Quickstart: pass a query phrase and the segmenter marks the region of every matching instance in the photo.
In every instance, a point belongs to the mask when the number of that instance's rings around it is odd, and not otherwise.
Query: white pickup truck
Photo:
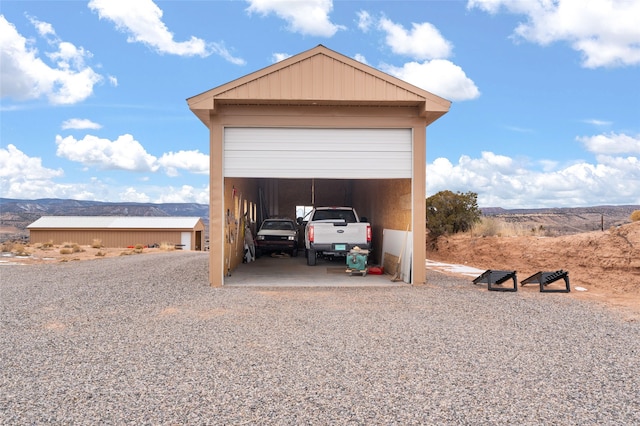
[[[365,217],[359,218],[357,212],[352,207],[317,207],[310,212],[308,221],[305,227],[305,252],[307,259],[307,264],[311,266],[315,265],[318,256],[346,256],[353,247],[357,246],[363,249],[371,249],[371,226]],[[298,223],[303,224],[303,218],[298,218]]]

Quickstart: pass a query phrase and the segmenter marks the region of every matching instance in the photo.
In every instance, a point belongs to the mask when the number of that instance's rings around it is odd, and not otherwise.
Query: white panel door
[[[181,245],[183,245],[182,249],[185,250],[191,250],[191,232],[181,232]]]
[[[412,129],[336,129],[314,128],[226,128],[224,134],[224,177],[303,178],[369,179],[379,178],[412,178]]]

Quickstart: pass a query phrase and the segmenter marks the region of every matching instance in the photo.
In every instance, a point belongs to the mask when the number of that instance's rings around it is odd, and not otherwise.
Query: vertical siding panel
[[[190,229],[180,230],[116,230],[112,231],[93,229],[85,230],[30,230],[30,243],[45,243],[52,240],[55,245],[60,245],[64,243],[73,243],[85,246],[92,244],[94,240],[99,239],[103,246],[113,248],[123,248],[140,244],[146,245],[159,244],[165,242],[172,244],[181,244],[181,232],[186,231],[194,232]]]
[[[340,100],[342,97],[342,92],[341,88],[342,80],[342,76],[340,72],[341,67],[338,61],[333,60],[330,62],[331,68],[331,72],[333,76],[332,86],[327,92],[327,99],[333,99]]]
[[[346,81],[345,90],[343,97],[345,99],[351,99],[355,98],[355,92],[354,88],[355,84],[355,72],[356,70],[351,67],[347,67],[346,64],[343,69],[345,76]]]
[[[353,96],[354,98],[363,99],[365,98],[366,91],[365,76],[362,72],[358,70],[354,70],[354,75]]]
[[[296,63],[291,66],[290,69],[291,98],[294,99],[301,97],[302,89],[301,91],[302,83],[302,78],[300,70],[300,64]]]
[[[310,60],[300,62],[300,69],[301,77],[300,75],[301,87],[301,99],[311,99],[312,95],[314,81],[313,70],[312,64]]]
[[[332,61],[322,60],[323,86],[320,92],[317,96],[318,99],[329,99],[333,98],[333,92],[335,77],[333,70]]]
[[[291,84],[290,86],[291,76],[290,67],[288,67],[283,69],[278,72],[278,77],[280,88],[280,95],[282,99],[292,99]]]
[[[281,89],[281,72],[277,72],[270,75],[269,79],[267,81],[269,85],[269,91],[268,98],[275,99],[282,98]]]

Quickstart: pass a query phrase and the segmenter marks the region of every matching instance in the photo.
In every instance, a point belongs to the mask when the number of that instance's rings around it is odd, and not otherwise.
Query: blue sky
[[[479,205],[519,208],[640,204],[640,0],[574,0],[362,1],[320,0],[154,1],[149,0],[33,1],[3,0],[0,11],[0,139],[0,196],[10,198],[66,198],[108,201],[208,203],[208,130],[188,109],[186,99],[321,44],[452,101],[450,112],[427,128],[427,197],[441,190],[477,192]]]

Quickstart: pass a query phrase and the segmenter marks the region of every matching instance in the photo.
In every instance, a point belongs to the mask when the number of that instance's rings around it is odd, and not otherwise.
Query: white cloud
[[[169,176],[178,176],[178,169],[186,170],[192,173],[201,174],[209,174],[209,155],[201,153],[197,150],[187,151],[182,150],[175,153],[173,152],[166,153],[158,160],[158,164],[165,168]]]
[[[91,120],[87,119],[72,118],[63,122],[61,126],[62,130],[71,129],[99,129],[103,127],[100,124],[92,122]]]
[[[442,59],[451,56],[452,44],[444,38],[436,27],[427,22],[418,24],[413,22],[411,31],[408,31],[402,26],[393,22],[386,18],[382,18],[379,22],[379,26],[386,34],[386,43],[391,48],[394,53],[411,57],[418,60],[431,59]]]
[[[376,28],[386,33],[385,42],[395,54],[409,56],[423,62],[412,61],[400,66],[382,63],[378,68],[392,75],[437,95],[453,101],[471,100],[480,96],[480,92],[476,85],[459,66],[446,59],[451,55],[453,46],[450,42],[443,37],[437,28],[428,22],[420,23],[413,23],[411,30],[407,30],[401,25],[397,24],[383,16],[377,23]],[[365,57],[359,54],[354,58],[363,63],[367,64]],[[359,12],[359,16],[363,17],[369,20],[373,18],[366,12]]]
[[[558,41],[568,42],[574,50],[581,52],[583,56],[583,66],[589,68],[636,65],[640,64],[640,26],[637,21],[640,14],[640,2],[633,0],[591,0],[587,1],[573,0],[540,0],[522,1],[500,0],[468,0],[467,8],[478,8],[492,14],[496,14],[503,9],[510,13],[526,16],[527,21],[519,24],[514,31],[514,37],[543,45]]]
[[[140,143],[134,139],[132,135],[126,134],[113,141],[86,134],[83,140],[77,140],[72,136],[63,137],[56,135],[57,152],[58,156],[90,166],[96,166],[102,169],[115,169],[142,172],[155,172],[158,168],[156,157],[147,153]]]
[[[154,202],[159,203],[173,203],[194,202],[204,204],[209,204],[209,187],[197,189],[189,185],[184,185],[179,188],[168,187],[161,194]]]
[[[608,134],[602,134],[588,137],[584,136],[575,139],[583,144],[588,151],[598,154],[640,154],[640,135],[634,137],[623,134],[617,134],[612,132]]]
[[[454,101],[460,101],[474,99],[480,96],[480,91],[472,80],[468,78],[462,68],[447,60],[440,59],[422,62],[424,63],[410,62],[405,64],[401,67],[397,67],[384,64],[380,66],[382,70],[414,85],[444,98]]]
[[[95,177],[72,183],[61,183],[56,180],[64,176],[63,170],[44,167],[39,157],[30,157],[10,143],[6,148],[0,148],[0,188],[2,188],[2,197],[22,199],[57,198],[71,199],[122,202],[178,202],[195,202],[205,204],[209,204],[209,187],[196,188],[186,185],[178,188],[162,186],[156,186],[145,183],[138,187],[129,185],[120,187],[113,179],[103,181]]]
[[[592,124],[592,125],[601,127],[608,126],[612,125],[613,123],[610,121],[595,119],[587,119],[582,121],[588,124]]]
[[[64,173],[61,169],[55,170],[43,167],[41,158],[37,157],[30,157],[21,151],[12,144],[9,144],[6,149],[0,147],[0,178],[7,179],[44,180],[62,176]]]
[[[272,54],[272,63],[276,63],[286,59],[292,56],[292,55],[285,53],[276,53]]]
[[[107,139],[87,134],[83,139],[77,139],[72,136],[63,137],[59,135],[56,136],[57,149],[56,154],[60,157],[83,164],[87,171],[91,166],[104,170],[123,170],[135,172],[157,172],[161,167],[169,177],[179,176],[179,170],[184,170],[190,173],[199,174],[209,174],[209,156],[196,150],[186,150],[164,153],[160,158],[148,153],[139,141],[135,140],[131,134],[125,134],[112,141]]]
[[[124,191],[119,193],[119,197],[121,201],[127,202],[146,203],[150,202],[150,197],[143,192],[138,192],[134,187],[127,187]]]
[[[41,158],[37,157],[30,157],[10,143],[6,148],[0,148],[0,187],[2,190],[3,197],[20,199],[25,198],[30,198],[36,196],[40,198],[57,195],[53,190],[54,186],[52,179],[63,176],[64,172],[60,169],[54,170],[43,166]]]
[[[78,103],[92,95],[94,86],[102,81],[102,77],[85,64],[85,59],[92,57],[89,52],[70,43],[58,39],[51,25],[31,18],[31,22],[35,25],[41,36],[46,37],[48,44],[56,49],[44,55],[54,64],[49,65],[39,56],[39,52],[31,41],[19,34],[15,26],[6,20],[4,16],[0,14],[0,79],[1,94],[2,98],[9,97],[21,101],[38,99],[44,97],[52,104],[57,105]]]
[[[354,57],[354,59],[361,63],[369,65],[368,64],[368,63],[365,56],[361,54],[355,54]]]
[[[357,14],[358,19],[357,21],[357,25],[360,30],[365,33],[367,33],[373,24],[373,19],[370,14],[366,11],[358,11]]]
[[[448,190],[465,192],[472,191],[478,193],[478,205],[486,207],[522,208],[553,207],[569,207],[610,204],[640,204],[640,194],[637,190],[640,186],[640,162],[637,157],[616,157],[598,156],[595,164],[582,162],[552,169],[555,164],[551,162],[541,162],[544,171],[533,170],[530,164],[489,152],[483,152],[481,158],[460,157],[457,164],[452,164],[447,158],[439,158],[427,164],[427,175],[426,180],[428,197],[442,190]]]
[[[247,11],[250,13],[258,13],[264,16],[267,16],[272,13],[284,20],[289,24],[288,31],[305,35],[324,37],[332,37],[336,32],[345,28],[344,26],[338,25],[331,22],[329,15],[333,8],[332,0],[316,0],[294,1],[270,0],[246,0],[249,4]]]
[[[119,30],[129,35],[127,41],[131,43],[140,42],[156,50],[157,52],[182,56],[195,56],[206,57],[215,52],[228,61],[237,64],[244,64],[244,60],[232,56],[222,43],[207,43],[203,40],[192,35],[189,40],[180,42],[174,40],[174,35],[167,27],[162,20],[163,12],[152,0],[121,1],[105,0],[90,0],[88,7],[99,14],[100,19],[107,19],[113,22]]]

